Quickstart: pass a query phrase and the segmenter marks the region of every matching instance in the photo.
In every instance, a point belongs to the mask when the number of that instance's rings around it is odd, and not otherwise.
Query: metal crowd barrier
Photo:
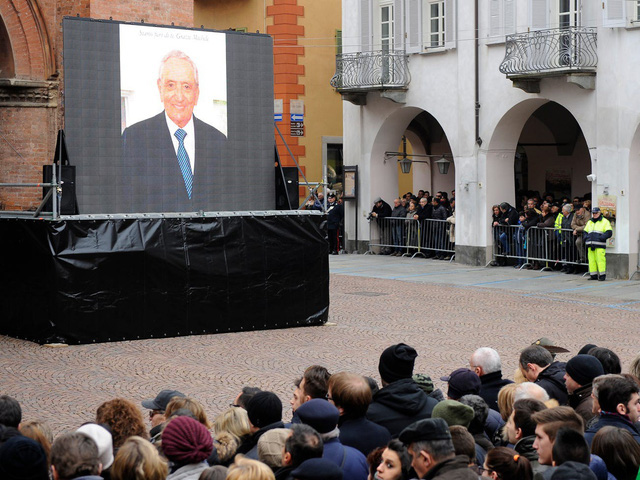
[[[414,257],[419,255],[426,258],[437,256],[450,257],[448,261],[453,261],[455,254],[455,244],[450,241],[449,230],[452,226],[445,220],[439,220],[429,219],[420,221],[410,218],[389,217],[379,220],[370,219],[370,238],[368,254],[385,253],[385,249],[390,249],[389,253],[398,253],[404,256]],[[378,251],[373,251],[373,246]]]
[[[533,266],[533,262],[543,264],[541,271],[552,270],[551,265],[561,264],[568,266],[588,266],[587,248],[585,247],[582,235],[573,235],[573,229],[563,229],[531,227],[527,230],[520,226],[499,225],[493,228],[493,262],[504,259],[511,258],[518,260],[516,265],[521,269],[529,266]]]

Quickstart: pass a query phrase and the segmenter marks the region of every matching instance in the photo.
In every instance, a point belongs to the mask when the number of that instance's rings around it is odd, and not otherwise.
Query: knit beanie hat
[[[474,417],[475,413],[472,407],[463,404],[455,400],[446,400],[438,403],[434,408],[432,412],[432,418],[440,418],[446,421],[446,422],[449,427],[459,425],[467,428]]]
[[[415,374],[411,377],[417,385],[428,395],[434,391],[434,385],[432,380],[430,376],[423,374]]]
[[[189,417],[181,416],[173,419],[168,423],[162,433],[161,442],[163,452],[168,459],[179,464],[185,464],[198,463],[209,457],[213,449],[213,443],[211,435],[207,429],[199,422]]]
[[[98,448],[98,454],[103,470],[108,469],[112,464],[114,460],[112,441],[112,435],[106,428],[96,424],[91,423],[81,426],[76,432],[82,433],[94,440]]]
[[[252,425],[259,428],[278,422],[282,420],[282,403],[278,396],[275,393],[267,391],[261,391],[252,397],[247,406],[247,411],[249,419]]]
[[[282,453],[287,439],[291,433],[291,430],[283,428],[276,428],[266,432],[259,438],[257,446],[258,448],[258,459],[267,465],[272,468],[277,468],[282,466]]]
[[[570,359],[566,365],[566,373],[577,383],[582,386],[592,383],[593,379],[596,377],[604,374],[604,370],[602,364],[596,357],[585,354],[580,354]]]
[[[418,355],[415,349],[403,343],[388,347],[381,355],[378,368],[381,378],[388,383],[403,379],[412,378],[415,359]]]
[[[448,396],[453,399],[457,399],[465,395],[470,394],[476,395],[480,392],[481,386],[481,381],[476,373],[466,368],[460,368],[452,372],[450,376],[441,377],[441,381],[448,381]]]
[[[6,441],[0,448],[0,478],[4,480],[49,480],[49,473],[46,455],[42,446],[32,439],[22,436],[15,436]]]

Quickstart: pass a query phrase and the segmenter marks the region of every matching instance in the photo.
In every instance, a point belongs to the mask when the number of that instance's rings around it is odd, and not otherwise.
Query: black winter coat
[[[367,418],[372,421],[387,428],[393,438],[396,438],[405,427],[418,420],[430,418],[433,409],[438,402],[433,398],[429,397],[412,379],[403,379],[391,383],[380,390],[375,394],[367,412]]]
[[[446,220],[448,215],[445,207],[441,205],[440,205],[433,208],[432,217],[433,219],[442,220]]]
[[[558,401],[560,405],[568,405],[568,394],[564,380],[564,376],[566,369],[566,363],[562,362],[553,362],[541,372],[535,382],[547,391],[549,397]]]
[[[336,202],[337,203],[329,203],[327,206],[327,228],[337,230],[340,226],[341,223],[344,216],[344,209],[343,205]]]
[[[504,211],[498,222],[502,225],[508,225],[517,226],[519,221],[519,216],[517,211],[513,207],[509,207],[505,213]]]
[[[382,204],[380,207],[374,206],[372,210],[372,213],[377,213],[378,217],[376,218],[380,219],[385,218],[391,216],[392,212],[392,210],[389,204],[383,201],[382,200]]]
[[[484,375],[480,377],[481,385],[479,396],[483,398],[490,408],[496,411],[499,411],[497,400],[498,394],[501,388],[506,385],[513,383],[513,381],[508,379],[503,379],[501,370]]]
[[[378,447],[386,446],[391,439],[391,435],[386,428],[371,421],[364,417],[352,417],[344,415],[339,418],[338,426],[340,431],[339,440],[344,445],[352,447],[360,451],[366,456],[373,450]]]

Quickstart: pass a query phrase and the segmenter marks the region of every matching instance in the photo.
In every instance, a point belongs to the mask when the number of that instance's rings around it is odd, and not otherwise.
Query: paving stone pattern
[[[541,336],[550,337],[573,353],[560,355],[558,359],[566,361],[586,342],[611,348],[619,354],[625,368],[640,351],[640,303],[621,300],[616,304],[629,307],[612,308],[611,302],[601,295],[594,302],[581,293],[536,296],[535,292],[438,283],[438,277],[431,277],[431,284],[333,273],[331,277],[330,324],[326,326],[98,344],[60,348],[44,347],[28,342],[0,336],[0,392],[16,397],[22,403],[24,419],[45,419],[57,434],[69,431],[94,418],[96,409],[103,401],[116,397],[125,397],[137,403],[165,388],[175,388],[203,402],[211,419],[226,408],[245,384],[275,391],[283,401],[285,419],[290,418],[289,402],[294,380],[310,364],[323,364],[332,372],[350,370],[378,378],[377,367],[380,352],[390,344],[404,341],[419,351],[415,372],[429,373],[441,389],[447,386],[438,379],[456,368],[468,366],[469,354],[479,345],[497,348],[503,359],[503,369],[510,378],[516,366],[519,350]],[[332,270],[338,271],[336,260],[332,260]],[[441,262],[437,268],[449,268]]]

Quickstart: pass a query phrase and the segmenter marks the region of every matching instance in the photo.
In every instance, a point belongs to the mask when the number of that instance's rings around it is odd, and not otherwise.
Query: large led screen
[[[64,19],[64,102],[66,140],[71,163],[77,167],[76,188],[80,213],[190,212],[236,210],[265,210],[274,208],[273,58],[271,37],[265,35],[102,21],[70,17]]]

